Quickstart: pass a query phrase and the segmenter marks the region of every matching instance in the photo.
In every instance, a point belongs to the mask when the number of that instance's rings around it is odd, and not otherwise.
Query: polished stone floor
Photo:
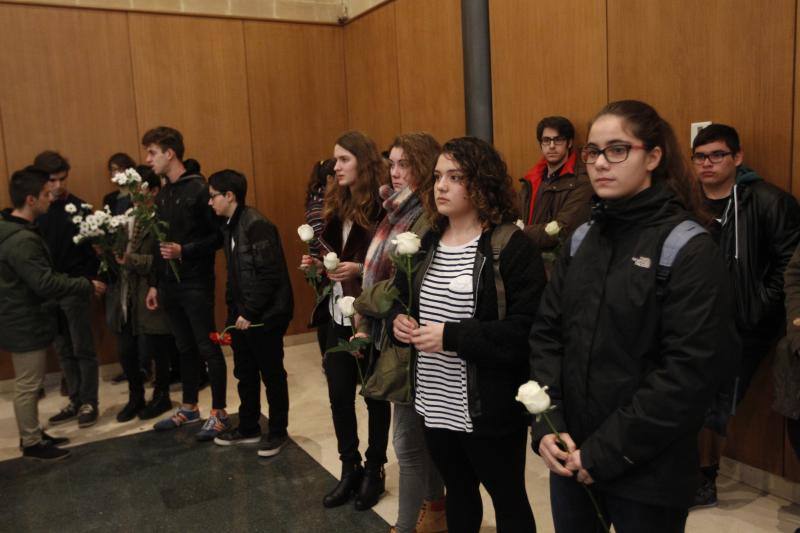
[[[207,530],[270,531],[347,531],[386,532],[396,516],[398,467],[390,444],[386,494],[374,509],[378,516],[356,512],[349,506],[333,510],[322,509],[321,498],[340,473],[324,378],[316,345],[311,343],[286,348],[286,367],[289,375],[291,410],[289,431],[294,443],[274,459],[258,459],[254,449],[222,449],[212,444],[195,444],[188,434],[163,435],[149,432],[151,425],[135,421],[119,425],[114,418],[127,399],[126,385],[113,385],[107,380],[118,370],[111,364],[101,368],[100,420],[93,428],[79,429],[75,423],[53,428],[52,433],[73,438],[74,456],[61,463],[42,465],[22,460],[0,463],[0,499],[6,512],[0,523],[0,531],[72,531],[69,519],[62,514],[45,524],[31,509],[43,508],[60,499],[72,509],[72,515],[91,513],[95,520],[79,531],[192,531],[200,519]],[[719,507],[691,512],[686,529],[689,533],[760,532],[793,533],[800,525],[800,506],[724,477],[719,480]],[[530,453],[526,473],[528,492],[540,532],[552,532],[546,471],[538,457]],[[19,457],[10,391],[0,393],[0,462]],[[56,413],[65,402],[58,394],[57,382],[51,379],[40,407],[42,420]],[[29,484],[31,478],[42,479],[38,502],[19,503],[15,490],[35,494]],[[239,407],[229,356],[228,400],[231,412]],[[495,531],[491,502],[484,493],[484,532]],[[164,522],[141,521],[156,504],[166,507]],[[25,507],[26,523],[9,522],[8,505]],[[151,487],[151,494],[140,508],[131,501],[142,494],[135,487]],[[273,522],[262,523],[262,511],[275,503],[277,510]],[[201,408],[205,416],[211,401],[208,388],[201,393]],[[186,482],[207,487],[182,493],[179,488]],[[179,456],[190,464],[191,476],[177,465]],[[363,402],[358,402],[359,421],[367,419]],[[98,456],[101,452],[114,456],[104,462]],[[178,401],[180,393],[173,391],[173,400]],[[361,434],[365,438],[365,424],[361,424]]]

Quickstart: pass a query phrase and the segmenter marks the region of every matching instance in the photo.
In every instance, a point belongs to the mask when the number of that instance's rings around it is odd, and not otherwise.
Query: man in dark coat
[[[728,417],[736,403],[742,400],[757,369],[783,333],[785,319],[783,283],[784,272],[800,238],[800,209],[794,197],[762,179],[755,171],[743,165],[744,156],[736,129],[723,124],[712,124],[699,132],[693,142],[692,161],[705,198],[706,206],[717,221],[711,231],[721,249],[733,282],[737,326],[742,342],[741,368],[729,394],[719,395],[700,437],[701,465],[703,474],[694,507],[709,507],[717,504],[715,479],[718,469]]]

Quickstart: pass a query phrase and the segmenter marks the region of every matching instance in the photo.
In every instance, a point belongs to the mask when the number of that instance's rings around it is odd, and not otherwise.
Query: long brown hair
[[[381,184],[386,181],[386,165],[373,140],[360,131],[350,131],[341,135],[335,143],[355,156],[357,164],[357,177],[353,185],[344,187],[338,185],[336,179],[326,190],[323,211],[323,218],[326,223],[336,216],[340,221],[350,220],[363,227],[368,228],[372,226],[380,210],[380,203],[378,199],[378,190]]]
[[[659,115],[653,107],[646,103],[635,100],[621,100],[607,104],[595,117],[592,122],[605,115],[613,115],[622,119],[630,134],[639,139],[647,149],[651,150],[657,146],[662,149],[662,156],[658,165],[651,174],[653,180],[663,180],[677,196],[687,210],[704,223],[709,222],[709,216],[704,209],[702,192],[684,153],[681,149],[671,125]]]
[[[493,146],[481,139],[474,137],[461,137],[446,141],[441,152],[456,162],[466,178],[466,185],[471,204],[476,208],[480,222],[485,227],[496,225],[506,222],[513,222],[518,219],[515,190],[505,162]],[[437,209],[434,196],[435,179],[431,178],[424,183],[419,193],[432,227],[438,231],[443,231],[449,222],[446,216],[440,214]]]
[[[428,133],[424,132],[412,132],[397,136],[389,148],[399,148],[403,150],[404,158],[408,161],[411,171],[413,182],[408,184],[418,189],[426,182],[432,178],[438,156],[441,151],[441,147],[434,137]]]

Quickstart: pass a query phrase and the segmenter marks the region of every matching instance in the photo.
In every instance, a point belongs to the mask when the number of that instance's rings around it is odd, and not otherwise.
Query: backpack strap
[[[506,317],[507,304],[504,284],[500,270],[500,255],[510,239],[515,232],[520,230],[515,224],[507,223],[495,227],[492,233],[491,238],[492,255],[495,286],[497,297],[498,319],[502,320]]]
[[[581,224],[578,228],[576,228],[571,237],[570,242],[570,257],[574,257],[578,249],[582,243],[592,225],[592,221]]]
[[[656,273],[657,285],[657,294],[660,300],[664,295],[665,288],[670,276],[671,269],[677,256],[681,250],[690,240],[696,236],[704,233],[708,233],[706,229],[696,222],[692,220],[685,220],[673,228],[668,235],[663,244]]]

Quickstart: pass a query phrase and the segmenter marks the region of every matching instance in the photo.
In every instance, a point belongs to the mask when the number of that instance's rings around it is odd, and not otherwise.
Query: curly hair
[[[444,144],[441,154],[455,162],[463,172],[470,201],[477,211],[479,220],[485,228],[503,223],[516,221],[518,217],[516,202],[516,194],[506,164],[499,153],[486,141],[473,137],[462,137],[449,140]],[[427,215],[434,229],[442,232],[448,223],[447,217],[440,214],[437,209],[434,196],[436,178],[425,183],[420,193]]]
[[[408,161],[410,167],[412,180],[409,185],[418,189],[432,178],[438,156],[441,151],[441,147],[434,137],[426,132],[412,132],[397,136],[388,149],[397,148],[402,149],[404,158]]]
[[[366,228],[371,227],[380,210],[380,202],[378,198],[378,190],[381,184],[387,181],[387,172],[386,165],[373,140],[360,131],[350,131],[341,135],[335,143],[355,156],[357,164],[357,177],[354,185],[345,187],[339,186],[336,180],[326,189],[322,216],[326,223],[335,217],[342,221],[351,220],[356,224]]]

